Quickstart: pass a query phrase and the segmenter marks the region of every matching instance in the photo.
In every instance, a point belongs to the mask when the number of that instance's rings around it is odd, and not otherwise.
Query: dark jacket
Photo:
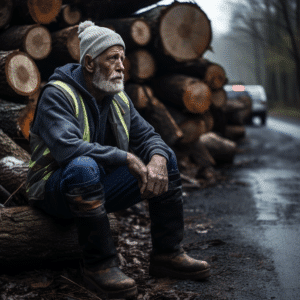
[[[48,80],[60,80],[72,85],[79,91],[85,102],[89,121],[90,131],[90,143],[84,141],[79,137],[81,136],[78,121],[74,115],[73,109],[61,91],[54,87],[49,86],[43,92],[38,104],[37,109],[36,116],[31,128],[32,132],[40,136],[48,147],[52,155],[60,167],[64,166],[72,160],[79,156],[88,156],[94,159],[98,163],[104,166],[117,166],[126,164],[126,151],[121,150],[110,144],[114,144],[110,136],[106,136],[113,132],[109,129],[108,118],[109,108],[113,97],[109,96],[104,99],[101,105],[97,104],[95,98],[87,91],[81,65],[77,64],[68,64],[62,67],[56,68],[54,73]],[[131,123],[129,137],[129,148],[146,163],[149,161],[154,154],[159,154],[163,156],[168,160],[172,151],[155,131],[153,127],[143,119],[134,107],[130,99],[130,105]]]

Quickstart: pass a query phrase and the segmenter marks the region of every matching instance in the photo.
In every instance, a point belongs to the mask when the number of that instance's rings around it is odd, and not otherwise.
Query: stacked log
[[[227,81],[224,67],[203,58],[203,54],[210,49],[212,34],[210,20],[197,4],[176,2],[165,6],[157,6],[141,14],[132,14],[148,5],[157,3],[157,0],[123,0],[15,0],[15,6],[11,0],[0,6],[0,202],[6,206],[17,206],[27,204],[24,187],[30,156],[29,141],[29,131],[42,85],[40,81],[47,81],[56,67],[69,63],[79,63],[79,55],[78,22],[89,19],[99,25],[113,29],[121,35],[126,44],[125,75],[125,90],[141,115],[152,125],[162,138],[176,153],[183,180],[196,187],[201,187],[200,178],[214,182],[214,166],[219,163],[233,162],[237,144],[227,138],[234,140],[245,136],[242,125],[249,113],[249,102],[246,98],[229,101],[223,88]],[[11,227],[10,218],[4,216],[12,216],[22,222],[32,222],[38,226],[48,227],[50,231],[56,232],[50,219],[43,219],[36,210],[25,206],[21,208],[1,208],[3,227]],[[46,243],[37,253],[38,261],[42,257],[64,259],[63,253],[74,251],[74,257],[78,256],[79,250],[73,247],[74,235],[72,225],[61,238],[68,236],[69,244],[45,255]],[[18,249],[18,245],[11,242],[11,246],[6,246],[0,250],[0,257],[7,256],[10,249]],[[25,236],[25,240],[30,243],[32,236]]]

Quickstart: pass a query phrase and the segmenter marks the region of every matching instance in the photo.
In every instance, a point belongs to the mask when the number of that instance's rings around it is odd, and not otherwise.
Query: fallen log
[[[128,83],[127,85],[126,83],[125,90],[127,94],[128,94],[134,105],[137,110],[142,110],[148,107],[149,103],[149,96],[150,98],[154,96],[153,93],[152,89],[148,86],[139,84],[132,83]]]
[[[186,121],[182,122],[179,126],[183,133],[183,137],[180,141],[180,143],[185,144],[189,144],[194,142],[198,140],[201,135],[207,132],[206,127],[206,125],[204,119],[200,116],[195,116],[195,117],[187,119]]]
[[[195,78],[177,74],[167,75],[153,79],[153,88],[156,95],[164,102],[169,105],[182,109],[186,108],[189,112],[196,113],[203,113],[208,110],[211,104],[211,90],[206,84]]]
[[[23,149],[19,146],[9,137],[0,129],[0,159],[1,159],[8,156],[13,156],[17,159],[21,160],[25,162],[29,162],[30,159],[30,155]]]
[[[214,120],[212,113],[211,113],[210,110],[206,111],[203,115],[203,118],[205,123],[207,132],[209,132],[213,130],[215,121]]]
[[[150,52],[144,49],[139,49],[127,55],[127,57],[130,62],[130,71],[129,69],[130,77],[131,79],[137,82],[142,82],[151,78],[154,76],[156,69],[156,64],[154,59]]]
[[[51,35],[47,28],[40,25],[36,24],[34,25],[14,26],[2,32],[0,36],[1,50],[5,50],[5,51],[18,49],[27,53],[31,57],[36,60],[45,58],[50,54],[51,50]]]
[[[238,98],[234,98],[232,99],[228,99],[228,100],[225,107],[228,121],[229,126],[230,125],[244,125],[251,115],[251,106],[248,106],[248,103],[243,101]]]
[[[4,0],[6,1],[1,1],[0,10],[0,29],[5,28],[9,23],[11,19],[13,11],[13,0]]]
[[[236,141],[245,137],[246,135],[246,130],[244,126],[242,125],[227,125],[226,127],[225,134],[224,136],[229,139],[235,141]]]
[[[62,5],[61,8],[60,12],[57,18],[57,22],[61,28],[72,26],[79,23],[82,17],[81,11],[78,8],[71,5],[65,4],[67,5]]]
[[[65,63],[74,61],[79,62],[80,56],[80,41],[78,37],[78,25],[74,25],[76,26],[71,26],[58,31],[52,33],[52,49],[53,55],[57,56],[58,57],[60,61],[64,61]]]
[[[212,131],[221,135],[222,136],[226,135],[225,134],[226,127],[228,122],[227,121],[227,117],[226,112],[224,108],[220,108],[216,107],[213,105],[211,105],[209,110],[213,118],[214,122],[214,123]]]
[[[78,245],[78,237],[75,225],[72,220],[63,220],[54,218],[46,214],[39,209],[28,206],[22,206],[20,207],[0,208],[0,268],[12,269],[18,269],[22,267],[36,268],[47,263],[64,262],[70,260],[78,259],[83,255]],[[117,220],[113,214],[108,214],[112,234],[116,247],[118,244],[118,224]]]
[[[154,43],[157,56],[162,58],[168,56],[177,61],[186,61],[199,58],[208,48],[211,41],[212,35],[210,22],[205,13],[196,4],[175,2],[173,4],[165,6],[158,6],[139,15],[145,18],[151,25],[155,39]]]
[[[103,20],[99,22],[96,22],[96,26],[97,25],[110,28],[114,28],[115,31],[122,36],[126,46],[126,51],[134,49],[145,46],[150,43],[151,37],[151,29],[149,25],[146,20],[139,18],[124,18],[122,19],[109,19]]]
[[[18,123],[18,119],[20,115],[20,113],[26,106],[22,104],[17,104],[5,101],[0,99],[0,129],[11,138],[21,137],[22,136],[22,132],[20,127]]]
[[[210,153],[217,163],[232,163],[237,150],[237,146],[236,143],[228,139],[226,139],[212,132],[209,132],[200,136],[200,140],[206,147]]]
[[[7,156],[7,157],[0,159],[0,183],[8,192],[12,194],[16,192],[15,198],[10,200],[5,206],[18,206],[28,204],[25,186],[28,170],[28,163],[18,159],[12,156]],[[1,200],[0,198],[0,204]]]
[[[62,0],[15,0],[15,9],[13,21],[14,24],[31,24],[35,23],[42,24],[48,24],[55,20],[59,13],[62,5]]]
[[[26,53],[18,51],[4,51],[0,53],[0,95],[4,98],[9,98],[11,102],[28,103],[28,96],[32,95],[37,91],[40,84],[40,74],[38,69],[35,63]]]
[[[212,91],[212,94],[211,101],[214,106],[218,108],[223,108],[225,107],[227,102],[227,98],[226,91],[222,88],[220,88],[220,89]]]

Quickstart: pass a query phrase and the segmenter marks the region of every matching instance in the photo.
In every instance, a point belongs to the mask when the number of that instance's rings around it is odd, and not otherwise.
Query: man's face
[[[94,59],[95,63],[95,70],[92,81],[93,86],[97,89],[108,94],[114,94],[119,92],[124,89],[124,67],[123,63],[125,58],[124,50],[122,46],[115,45],[111,47]]]

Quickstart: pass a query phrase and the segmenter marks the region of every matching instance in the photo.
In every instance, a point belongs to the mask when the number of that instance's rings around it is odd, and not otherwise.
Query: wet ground
[[[186,251],[193,257],[210,261],[213,275],[207,280],[202,282],[162,279],[157,279],[148,275],[148,254],[151,248],[149,230],[149,221],[144,204],[125,212],[118,216],[121,228],[119,247],[123,271],[137,281],[139,288],[139,299],[228,299],[247,300],[274,299],[295,300],[300,299],[300,158],[299,122],[269,118],[266,128],[254,125],[247,127],[247,138],[239,144],[241,153],[235,157],[234,165],[224,166],[218,170],[225,178],[215,185],[199,191],[185,190],[184,196],[185,222],[185,238],[183,244]],[[47,300],[62,299],[72,300],[81,299],[102,299],[101,295],[93,295],[84,289],[75,266],[29,271],[16,274],[0,275],[0,300],[25,299],[43,299]]]

